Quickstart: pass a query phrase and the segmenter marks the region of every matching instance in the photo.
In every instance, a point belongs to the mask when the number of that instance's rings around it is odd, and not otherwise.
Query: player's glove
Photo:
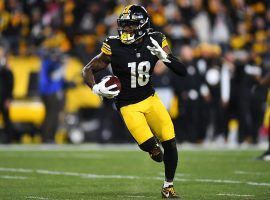
[[[168,55],[162,48],[158,43],[156,40],[151,37],[150,36],[151,41],[154,46],[153,47],[149,46],[147,46],[148,50],[150,50],[151,54],[156,56],[161,60],[164,62],[170,63],[172,62],[168,59]]]
[[[92,89],[92,91],[96,94],[100,96],[105,97],[109,99],[111,99],[117,96],[120,92],[119,90],[113,91],[111,91],[112,89],[117,88],[117,85],[115,84],[112,85],[107,87],[105,86],[106,82],[110,79],[109,77],[102,80],[102,81],[97,84],[94,85]]]

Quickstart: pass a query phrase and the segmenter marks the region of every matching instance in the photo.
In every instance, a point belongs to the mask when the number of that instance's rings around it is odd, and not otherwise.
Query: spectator
[[[202,66],[198,66],[200,70],[204,80],[204,84],[203,84],[206,89],[201,88],[205,102],[206,110],[203,111],[207,113],[208,124],[213,124],[213,139],[214,139],[221,144],[223,144],[226,133],[226,126],[224,116],[224,108],[222,105],[222,88],[224,88],[222,82],[223,74],[224,70],[222,70],[222,65],[220,57],[221,52],[219,47],[215,45],[211,45],[209,50],[209,54],[204,55],[204,61],[206,64],[206,69],[202,70]]]
[[[52,143],[54,140],[54,136],[57,130],[58,126],[59,119],[59,115],[63,108],[64,100],[64,69],[63,56],[58,49],[54,49],[48,51],[47,55],[44,55],[42,59],[42,64],[40,74],[39,85],[41,97],[45,107],[46,113],[44,121],[42,125],[42,135],[44,143]]]
[[[175,95],[179,98],[180,112],[180,116],[178,120],[176,120],[177,124],[176,125],[176,129],[179,133],[179,141],[199,142],[200,137],[199,134],[202,133],[202,112],[201,110],[202,96],[200,93],[200,88],[203,82],[195,62],[193,50],[191,47],[186,45],[181,48],[180,52],[180,56],[186,65],[187,67],[187,76],[185,79],[181,79],[172,75],[172,84],[174,89]]]
[[[1,46],[0,48],[0,113],[2,113],[3,120],[4,124],[5,142],[9,143],[10,141],[11,143],[12,135],[12,127],[10,119],[9,112],[10,104],[12,99],[13,85],[13,75],[10,69],[8,68],[7,61],[4,50]]]

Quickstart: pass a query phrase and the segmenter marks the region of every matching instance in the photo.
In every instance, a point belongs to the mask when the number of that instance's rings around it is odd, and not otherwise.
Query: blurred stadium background
[[[253,145],[265,142],[270,112],[267,103],[267,88],[260,87],[256,88],[256,76],[263,76],[270,68],[270,1],[236,0],[153,0],[149,1],[71,0],[0,0],[0,44],[7,57],[7,63],[14,76],[13,99],[10,106],[10,115],[12,123],[12,134],[11,143],[37,144],[42,143],[41,127],[46,113],[41,98],[39,83],[42,63],[47,55],[51,56],[57,51],[61,58],[64,78],[72,86],[64,88],[65,98],[54,140],[56,144],[89,142],[110,143],[134,143],[110,100],[101,101],[83,82],[81,76],[81,69],[93,56],[100,52],[101,45],[107,35],[117,35],[117,25],[116,20],[124,6],[131,3],[137,3],[145,6],[151,16],[153,29],[165,33],[174,53],[188,63],[188,77],[184,79],[177,78],[172,73],[161,67],[156,68],[153,79],[154,85],[172,117],[174,122],[178,141],[200,144],[209,144],[213,142],[220,145],[228,144],[233,147],[249,144]],[[0,142],[5,142],[5,133],[1,129]],[[97,79],[109,73],[109,71],[97,75]],[[224,70],[229,75],[222,79]],[[0,124],[4,124],[0,118]]]
[[[166,106],[173,120],[179,145],[180,163],[177,169],[174,185],[184,199],[226,200],[231,199],[269,199],[270,178],[269,173],[269,163],[255,159],[262,151],[267,149],[267,134],[270,116],[268,88],[259,87],[256,80],[270,70],[270,0],[152,0],[146,1],[100,0],[0,0],[0,82],[0,104],[3,92],[8,86],[1,75],[3,64],[12,71],[14,78],[13,99],[8,104],[12,127],[8,134],[3,128],[3,118],[0,114],[0,199],[10,200],[19,199],[64,199],[160,199],[160,190],[163,179],[163,166],[151,161],[148,155],[140,151],[125,127],[111,100],[101,101],[83,82],[81,75],[82,67],[94,56],[99,53],[102,43],[107,36],[117,34],[116,20],[124,6],[131,3],[137,3],[145,6],[151,16],[153,28],[165,34],[174,53],[187,63],[188,75],[185,79],[177,77],[161,65],[156,66],[153,78],[154,85],[159,95]],[[52,105],[48,118],[52,119],[54,126],[47,129],[43,124],[46,114],[44,102],[44,90],[48,89],[44,82],[44,70],[48,62],[56,58],[57,63],[49,74],[61,82]],[[110,70],[97,74],[97,80],[110,73]],[[5,146],[1,143],[12,143]]]

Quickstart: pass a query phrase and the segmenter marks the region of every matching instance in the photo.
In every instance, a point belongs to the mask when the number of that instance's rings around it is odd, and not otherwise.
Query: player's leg
[[[4,124],[4,130],[6,143],[10,143],[12,139],[15,139],[12,136],[12,127],[10,119],[9,110],[3,107],[5,106],[1,105],[0,106],[0,113],[2,113],[3,120]]]
[[[173,181],[178,161],[178,155],[176,142],[173,124],[169,115],[165,107],[156,94],[152,99],[151,105],[152,105],[149,111],[146,115],[146,119],[150,127],[161,142],[164,149],[164,154],[163,158],[165,169],[165,179],[162,191],[162,196],[165,198],[178,198],[174,190],[173,185]]]
[[[163,160],[163,153],[155,138],[156,137],[151,137],[151,138],[139,145],[139,146],[143,151],[148,152],[150,156],[154,161],[158,162],[162,162]]]
[[[158,162],[162,162],[163,158],[163,154],[148,125],[143,112],[144,108],[143,104],[137,103],[139,104],[128,105],[130,106],[125,106],[120,109],[121,114],[128,129],[142,150],[149,153],[150,157],[155,161]]]
[[[269,119],[268,134],[268,150],[264,152],[263,153],[263,154],[256,158],[260,160],[270,161],[270,115],[269,117],[268,121]]]

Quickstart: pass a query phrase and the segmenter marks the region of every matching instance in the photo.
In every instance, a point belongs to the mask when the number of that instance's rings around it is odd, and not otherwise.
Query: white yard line
[[[270,183],[265,183],[251,182],[247,182],[248,185],[259,186],[270,186]]]
[[[251,172],[245,171],[238,170],[234,171],[235,174],[246,175],[253,175],[262,176],[269,175],[269,173],[267,172]]]
[[[56,200],[58,199],[53,199],[45,197],[35,196],[27,196],[24,198],[29,199],[33,199],[46,200]],[[70,199],[63,199],[66,200],[72,200]],[[83,200],[83,199],[82,198],[82,200]]]
[[[220,196],[227,196],[242,197],[254,197],[254,195],[242,194],[238,194],[224,193],[219,193],[215,195]]]
[[[183,177],[190,176],[190,174],[182,173],[176,173],[175,176],[179,177]],[[158,175],[163,176],[164,176],[164,172],[159,172]]]
[[[0,171],[14,172],[27,173],[31,173],[34,171],[32,169],[28,169],[18,168],[0,168]]]
[[[138,179],[159,180],[164,180],[164,178],[162,177],[145,177],[126,175],[104,175],[87,173],[69,172],[59,171],[55,171],[40,169],[33,170],[31,169],[27,169],[17,168],[19,169],[13,168],[0,168],[0,171],[14,172],[29,173],[33,173],[49,175],[54,175],[71,176],[75,176],[83,178],[98,179]],[[245,184],[253,186],[270,186],[270,183],[257,182],[247,181],[234,180],[218,179],[204,179],[206,178],[195,179],[189,178],[191,179],[179,178],[175,178],[175,181],[184,182],[198,182],[215,183],[236,184]]]
[[[36,169],[36,173],[41,174],[58,175],[73,176],[77,176],[85,178],[91,178],[98,179],[96,178],[107,179],[139,179],[141,178],[136,176],[132,176],[114,175],[103,175],[91,174],[85,173],[67,172],[57,171],[53,171],[38,169],[37,171]]]
[[[31,196],[27,196],[24,198],[29,199],[35,199],[44,200],[48,200],[50,199],[45,197]]]
[[[237,184],[244,183],[244,182],[236,180],[230,180],[216,179],[195,179],[196,182],[202,182],[217,183],[224,183],[233,184]]]
[[[19,176],[12,176],[6,175],[2,175],[1,174],[0,179],[15,179],[22,180],[27,179],[27,177]]]
[[[49,154],[43,154],[44,152],[37,154],[38,153],[32,154],[8,154],[11,152],[5,152],[0,156],[2,157],[23,158],[30,158],[28,157],[35,158],[67,158],[84,159],[104,159],[104,156],[100,154],[95,154],[91,153],[87,154],[86,153],[76,154],[64,154],[57,152],[58,153],[47,155]]]
[[[144,198],[149,198],[153,199],[153,197],[148,197],[140,195],[119,195],[116,197],[127,198],[141,198],[146,199]]]

